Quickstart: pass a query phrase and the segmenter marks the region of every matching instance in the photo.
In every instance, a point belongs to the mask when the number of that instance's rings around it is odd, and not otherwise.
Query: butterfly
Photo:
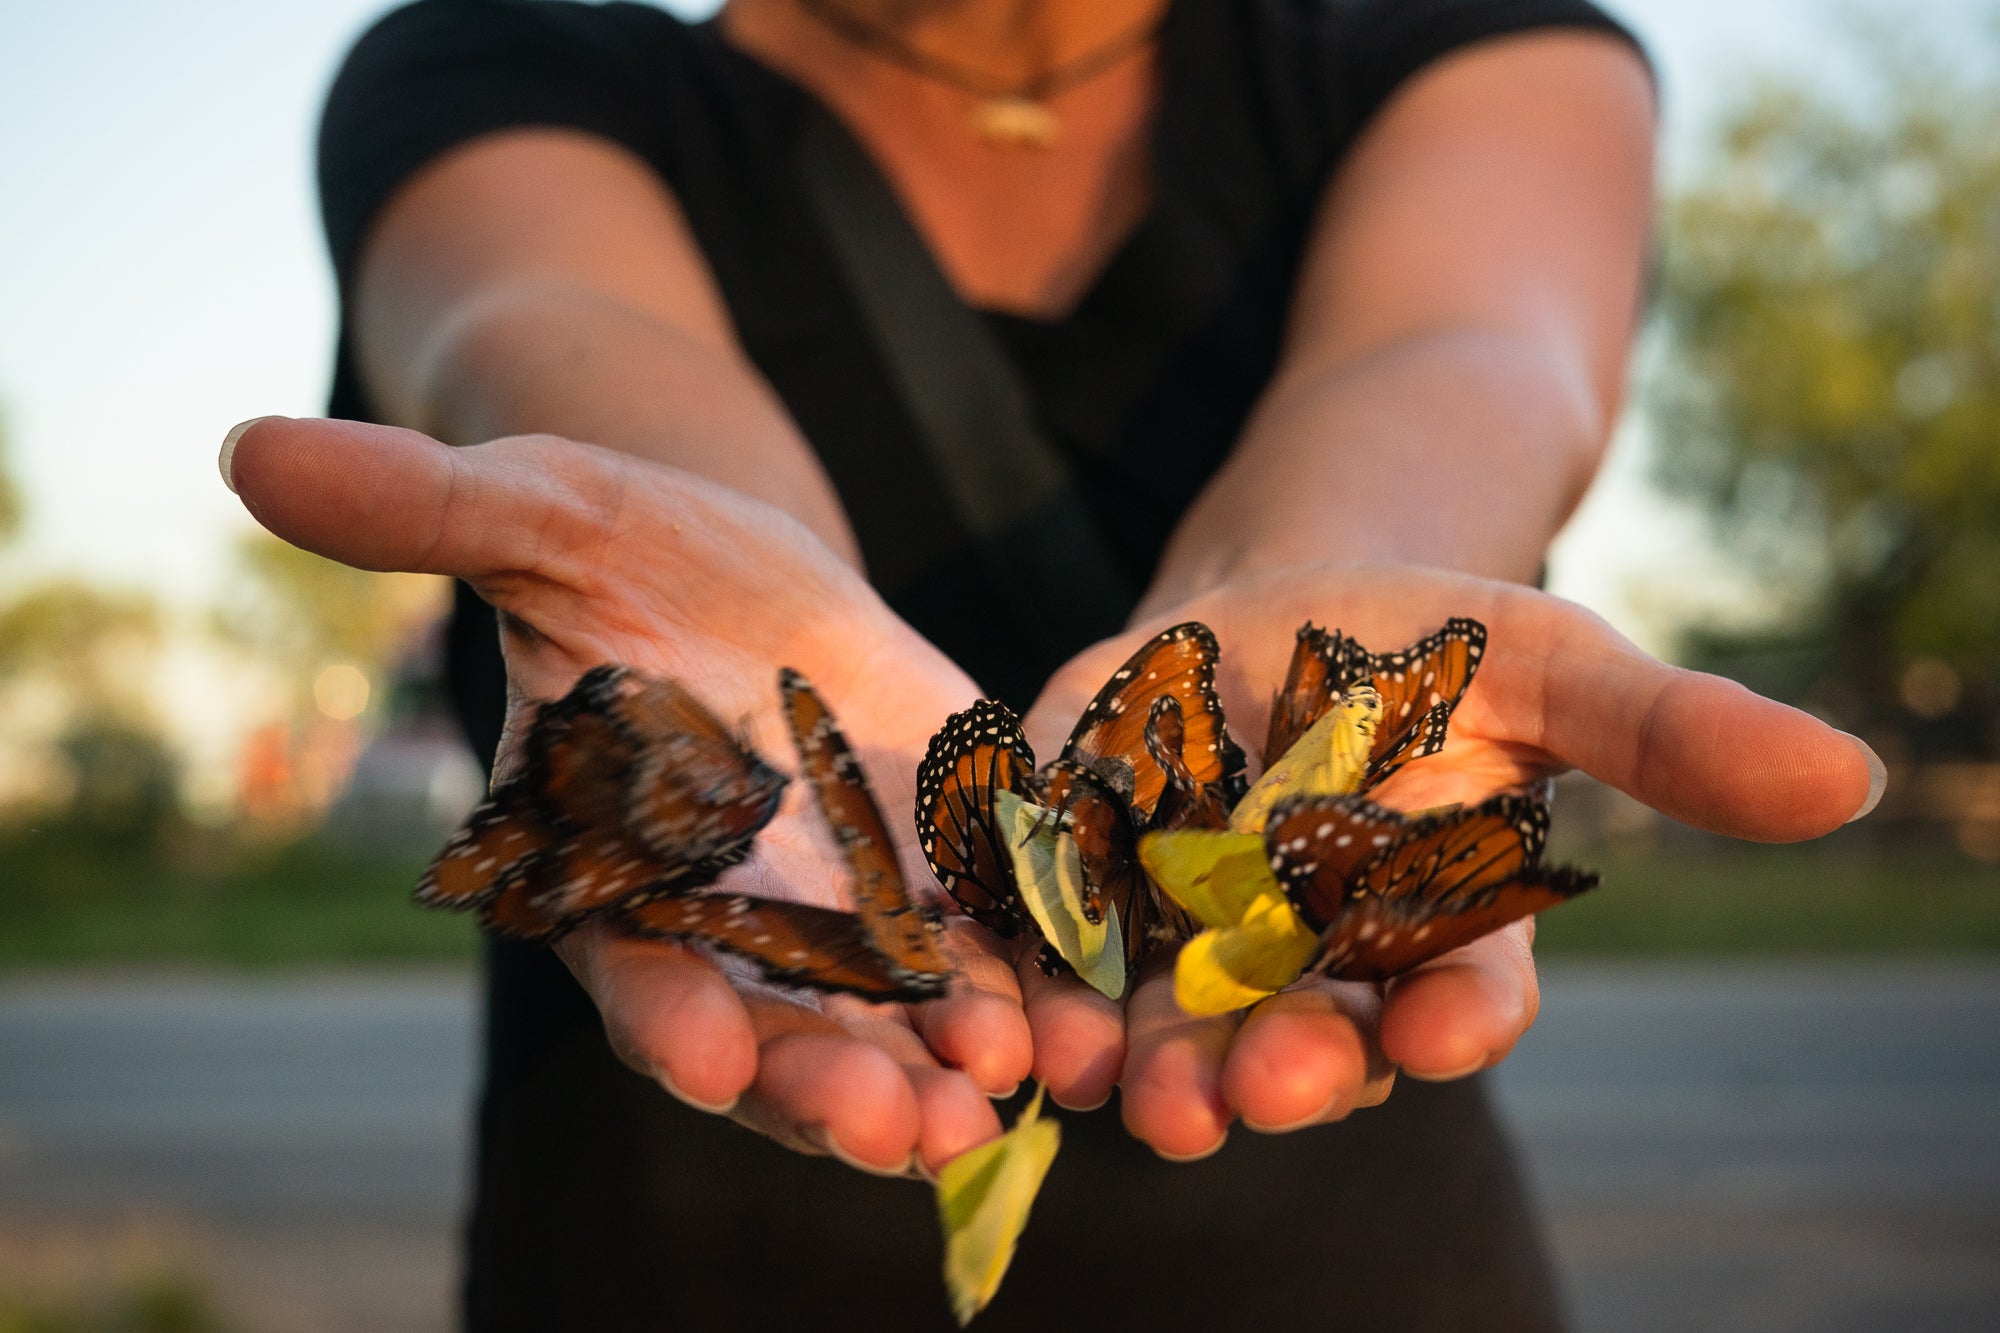
[[[416,899],[425,905],[479,910],[482,924],[501,936],[549,941],[596,917],[641,936],[696,941],[752,959],[773,979],[885,999],[920,999],[942,992],[947,970],[936,954],[905,942],[907,905],[899,874],[889,884],[861,873],[876,870],[866,851],[843,836],[843,847],[862,887],[864,912],[856,914],[796,903],[701,892],[749,854],[757,836],[776,814],[788,779],[761,759],[680,685],[613,665],[588,671],[562,699],[540,706],[527,731],[521,770],[497,787],[447,843],[417,886]],[[841,789],[840,798],[874,808],[856,767],[828,716],[811,752],[800,742],[807,775],[826,804],[823,781]]]
[[[1136,824],[1147,827],[1176,777],[1175,767],[1184,768],[1186,782],[1199,789],[1210,789],[1226,810],[1246,789],[1244,753],[1229,734],[1214,683],[1220,650],[1212,631],[1198,622],[1187,622],[1164,630],[1139,648],[1112,676],[1085,708],[1061,755],[1091,768],[1126,799]],[[1156,752],[1162,733],[1163,699],[1178,711],[1178,740],[1165,752]],[[1148,729],[1155,731],[1155,746],[1147,744]]]
[[[622,667],[605,666],[587,672],[563,699],[540,706],[526,736],[521,770],[494,790],[445,846],[417,885],[416,900],[427,905],[477,909],[488,928],[522,939],[551,939],[589,918],[633,899],[701,889],[747,856],[755,837],[776,814],[787,779],[749,750],[684,689],[672,681],[649,679]]]
[[[785,668],[780,674],[780,692],[802,767],[853,875],[858,914],[878,952],[906,982],[906,987],[927,994],[941,993],[950,968],[935,941],[934,921],[913,902],[899,864],[893,840],[854,752],[821,698],[800,673]]]
[[[1016,885],[1010,855],[995,806],[999,792],[1026,795],[1036,763],[1017,716],[1001,702],[983,698],[967,709],[951,715],[931,740],[917,774],[916,820],[921,846],[940,884],[966,914],[1004,938],[1016,936],[1031,920]]]
[[[1519,919],[1574,897],[1599,883],[1595,873],[1540,864],[1550,826],[1547,805],[1531,797],[1507,794],[1474,805],[1415,816],[1400,814],[1357,796],[1304,797],[1279,806],[1264,832],[1272,872],[1304,923],[1319,934],[1323,945],[1312,969],[1343,979],[1383,981]]]
[[[1476,620],[1460,617],[1400,652],[1373,655],[1351,638],[1307,623],[1299,629],[1286,681],[1274,698],[1264,754],[1266,765],[1276,764],[1323,714],[1357,685],[1369,685],[1380,695],[1382,706],[1364,785],[1374,785],[1411,760],[1436,753],[1444,745],[1448,721],[1477,670],[1486,648],[1486,628]]]

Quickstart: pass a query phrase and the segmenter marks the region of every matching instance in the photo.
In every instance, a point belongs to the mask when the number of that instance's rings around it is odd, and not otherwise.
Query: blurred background
[[[356,574],[262,537],[217,479],[213,456],[227,426],[251,415],[322,410],[335,315],[310,186],[316,107],[346,46],[383,6],[376,0],[108,4],[15,7],[0,15],[0,1331],[424,1329],[446,1326],[473,1061],[472,929],[407,904],[417,870],[483,785],[439,708],[435,581]],[[1604,869],[1608,887],[1544,921],[1545,1016],[1497,1080],[1546,1201],[1583,1328],[1991,1328],[2000,1325],[2000,679],[2000,11],[1983,1],[1623,0],[1610,6],[1647,40],[1663,81],[1665,198],[1654,299],[1613,461],[1555,550],[1551,582],[1660,654],[1738,678],[1864,736],[1890,765],[1888,799],[1865,823],[1796,849],[1722,845],[1581,780],[1566,780],[1557,827],[1569,853]]]

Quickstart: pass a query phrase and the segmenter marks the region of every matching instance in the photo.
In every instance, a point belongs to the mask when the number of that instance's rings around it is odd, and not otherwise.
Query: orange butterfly
[[[883,999],[920,999],[943,992],[948,969],[928,940],[911,939],[912,909],[885,833],[872,850],[864,823],[875,805],[841,736],[803,681],[784,682],[805,768],[843,844],[864,910],[859,915],[790,902],[699,892],[748,855],[756,837],[776,814],[787,779],[762,761],[680,685],[607,665],[586,673],[564,699],[540,706],[524,740],[524,766],[476,809],[419,882],[415,897],[424,905],[477,909],[486,928],[517,939],[552,940],[595,916],[637,935],[698,941],[750,958],[774,979]]]
[[[1165,630],[1139,648],[1111,677],[1083,712],[1061,756],[1087,765],[1127,799],[1136,823],[1149,826],[1174,777],[1170,769],[1177,759],[1195,788],[1210,788],[1225,808],[1234,804],[1245,788],[1245,755],[1229,734],[1214,684],[1220,650],[1212,631],[1198,622],[1187,622]],[[1157,705],[1168,699],[1178,711],[1179,742],[1173,754],[1156,754],[1146,741],[1148,728],[1159,729]]]
[[[1476,673],[1486,646],[1486,628],[1476,620],[1461,617],[1450,619],[1442,629],[1399,652],[1373,655],[1350,637],[1306,623],[1299,631],[1286,681],[1274,699],[1264,755],[1266,766],[1274,763],[1350,689],[1369,683],[1382,697],[1383,707],[1370,758],[1367,786],[1380,781],[1410,760],[1436,753],[1444,744],[1449,718]]]
[[[1530,797],[1502,794],[1476,805],[1411,818],[1355,796],[1301,797],[1279,804],[1264,832],[1274,874],[1307,926],[1320,932],[1323,948],[1313,968],[1342,979],[1382,981],[1520,919],[1578,895],[1599,883],[1595,873],[1540,864],[1549,825],[1547,805]]]

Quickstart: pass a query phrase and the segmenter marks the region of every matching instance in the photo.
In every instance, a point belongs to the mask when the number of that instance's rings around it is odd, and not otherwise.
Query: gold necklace
[[[994,147],[1048,149],[1060,138],[1060,121],[1048,103],[1058,95],[1083,84],[1151,44],[1166,20],[1167,7],[1092,49],[1023,80],[1004,80],[971,66],[915,48],[894,30],[867,22],[829,0],[797,0],[807,13],[850,44],[907,71],[975,98],[969,121],[981,139]]]

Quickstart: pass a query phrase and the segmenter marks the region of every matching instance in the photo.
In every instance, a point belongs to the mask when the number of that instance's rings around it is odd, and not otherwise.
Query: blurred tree
[[[417,627],[443,610],[444,580],[414,575],[386,575],[356,570],[305,552],[265,532],[244,536],[236,550],[235,575],[218,612],[218,624],[227,636],[273,654],[295,669],[303,692],[331,665],[350,664],[376,677],[408,646]]]
[[[4,420],[0,420],[0,546],[5,546],[18,534],[23,520],[23,502],[9,466],[8,448]]]
[[[1773,599],[1763,630],[1694,632],[1689,647],[1706,661],[1792,663],[1789,681],[1854,725],[1890,726],[1906,736],[1940,722],[1953,747],[1995,753],[1996,672],[2000,672],[2000,82],[1976,79],[1884,28],[1855,24],[1856,50],[1875,82],[1862,96],[1843,99],[1814,87],[1766,84],[1724,121],[1711,170],[1670,205],[1661,300],[1672,357],[1653,394],[1662,480],[1708,506],[1725,544],[1748,559]]]
[[[59,578],[31,586],[0,606],[0,681],[40,669],[59,674],[70,692],[99,706],[118,707],[139,697],[131,665],[158,639],[159,619],[156,606],[145,594],[108,591],[77,580]]]

